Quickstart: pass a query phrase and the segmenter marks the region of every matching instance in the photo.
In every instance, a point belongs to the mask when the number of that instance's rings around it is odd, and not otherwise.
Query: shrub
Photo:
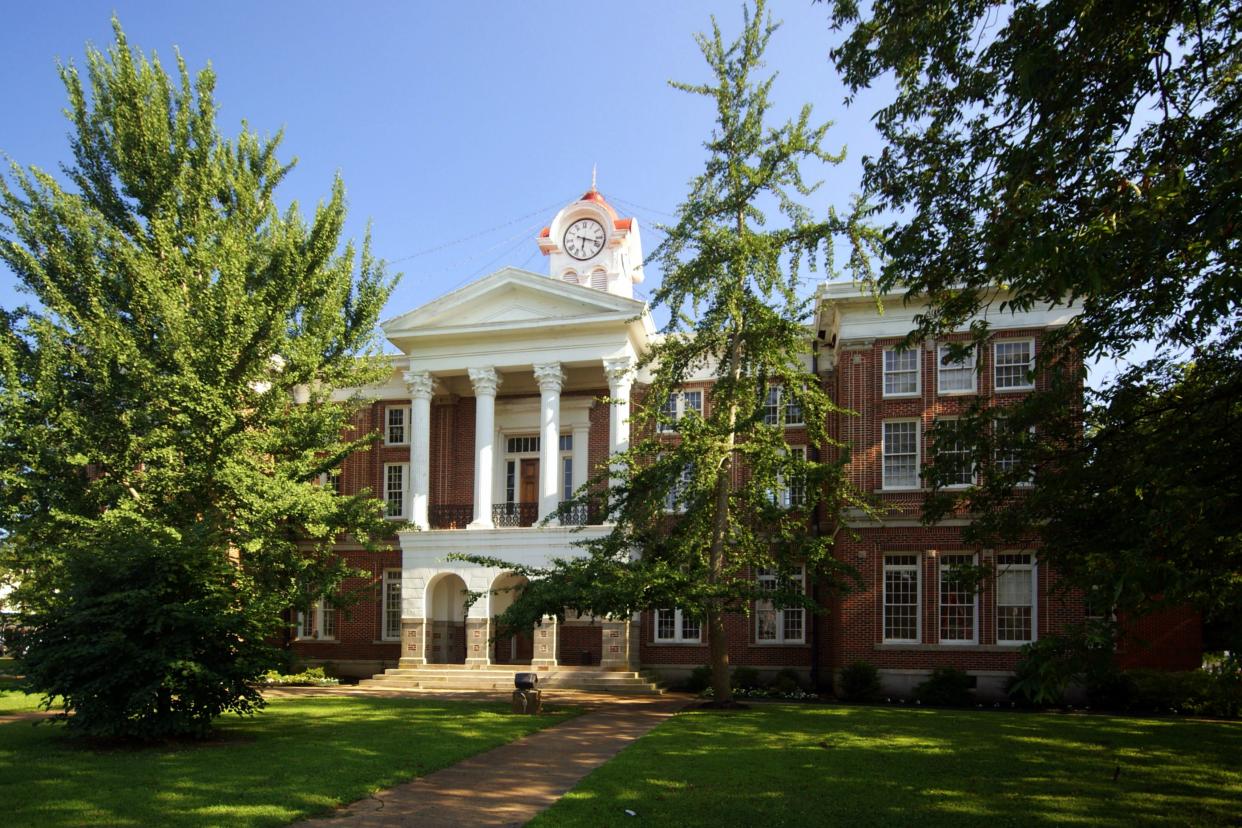
[[[839,694],[842,699],[853,701],[866,701],[875,697],[880,692],[880,684],[878,670],[875,666],[865,661],[857,661],[841,670]]]
[[[758,669],[743,666],[734,668],[731,678],[731,685],[734,690],[754,690],[758,689],[762,686]]]
[[[803,689],[801,679],[797,672],[791,668],[784,668],[777,673],[771,684],[771,689],[782,694],[791,694],[799,690]]]
[[[1114,671],[1112,642],[1099,636],[1091,636],[1081,629],[1062,635],[1048,636],[1021,648],[1015,676],[1009,682],[1008,693],[1017,700],[1040,705],[1057,705],[1062,703],[1065,692],[1072,683],[1083,683],[1089,688],[1096,681],[1103,682]]]
[[[258,682],[264,686],[317,686],[322,687],[339,685],[339,679],[328,677],[322,667],[315,667],[296,674],[283,674],[276,671],[268,671]]]
[[[693,693],[700,693],[711,686],[711,669],[709,665],[702,665],[693,669],[685,683],[686,689]]]
[[[928,679],[915,687],[915,697],[924,704],[943,706],[967,706],[973,703],[974,697],[972,692],[973,678],[963,671],[950,667],[942,667],[934,670]]]
[[[1114,669],[1100,672],[1089,678],[1086,689],[1089,703],[1093,708],[1116,711],[1127,711],[1132,709],[1137,691],[1134,679],[1128,673]]]

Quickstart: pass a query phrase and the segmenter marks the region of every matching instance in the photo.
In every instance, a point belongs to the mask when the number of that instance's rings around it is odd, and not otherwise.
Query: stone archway
[[[428,583],[425,602],[428,633],[426,651],[427,662],[433,664],[464,664],[466,660],[466,638],[465,629],[467,590],[466,583],[458,574],[444,573],[435,577]]]
[[[490,605],[489,609],[495,637],[492,647],[492,662],[496,664],[509,665],[530,665],[533,651],[532,636],[529,630],[516,632],[501,630],[494,620],[511,605],[528,581],[525,577],[506,572],[496,577],[491,586]]]

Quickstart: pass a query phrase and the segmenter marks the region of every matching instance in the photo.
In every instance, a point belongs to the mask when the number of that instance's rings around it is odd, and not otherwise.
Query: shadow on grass
[[[236,825],[279,825],[363,797],[367,793],[441,768],[571,716],[575,711],[552,711],[541,717],[511,716],[501,704],[359,697],[315,697],[273,700],[265,713],[248,719],[221,718],[216,740],[137,749],[130,747],[108,749],[65,736],[63,729],[18,722],[0,726],[0,801],[4,802],[4,825],[201,825],[209,822]]]
[[[964,825],[1080,823],[1117,826],[1170,820],[1198,824],[1231,824],[1242,807],[1242,724],[858,707],[763,707],[744,714],[685,713],[656,729],[587,779],[534,823],[540,826],[626,824],[628,808],[651,824],[706,825],[735,824]]]

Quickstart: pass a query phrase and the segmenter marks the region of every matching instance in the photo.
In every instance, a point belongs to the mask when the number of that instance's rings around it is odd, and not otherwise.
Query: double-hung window
[[[663,405],[661,421],[658,426],[658,432],[667,433],[676,431],[676,422],[692,412],[702,415],[702,403],[703,399],[701,390],[671,392]]]
[[[755,606],[756,628],[756,641],[762,643],[803,643],[805,639],[805,609],[801,607],[778,607],[775,601],[762,599],[757,601]],[[780,575],[776,569],[759,569],[757,575],[758,586],[761,592],[777,592],[781,586]],[[804,592],[804,570],[800,566],[785,584],[785,591],[794,591],[800,593]]]
[[[883,641],[897,643],[917,643],[920,639],[920,621],[921,611],[919,565],[919,554],[890,554],[884,556],[883,609]]]
[[[883,396],[888,397],[917,396],[920,392],[919,348],[912,348],[904,350],[887,349],[883,351],[883,363],[882,367],[883,381]]]
[[[786,393],[785,388],[778,386],[767,387],[763,405],[763,422],[768,425],[800,426],[805,424],[804,416],[801,404],[793,394]]]
[[[1032,555],[1028,553],[1006,553],[997,555],[996,594],[996,640],[998,644],[1024,644],[1033,641],[1035,636],[1035,568]]]
[[[658,643],[699,643],[701,639],[701,625],[699,621],[686,614],[679,608],[671,609],[656,609],[655,614],[655,636],[654,640]]]
[[[383,496],[385,503],[385,514],[386,518],[399,519],[405,517],[404,506],[405,506],[406,482],[408,475],[408,464],[402,463],[384,464]]]
[[[957,394],[972,393],[976,391],[976,366],[975,351],[973,347],[965,354],[955,359],[952,354],[952,347],[947,344],[941,344],[938,349],[938,369],[937,374],[938,390],[939,394]]]
[[[994,444],[993,463],[996,470],[1004,474],[1012,474],[1018,469],[1022,459],[1022,449],[1023,435],[1010,430],[1005,415],[999,415],[994,418],[993,425]],[[1034,482],[1034,468],[1024,480],[1017,481],[1017,486],[1031,486]],[[1034,440],[1035,428],[1030,426],[1024,439],[1028,445]]]
[[[682,467],[678,476],[670,487],[665,496],[665,512],[683,512],[687,509],[684,499],[689,489],[693,479],[693,465],[685,463]]]
[[[341,470],[338,468],[321,473],[319,477],[319,484],[333,493],[339,495],[341,492]]]
[[[573,434],[559,436],[559,447],[561,466],[561,501],[567,501],[572,498],[574,490],[573,465]]]
[[[919,487],[919,422],[915,420],[896,420],[883,422],[883,442],[882,489],[913,489]]]
[[[306,610],[297,613],[297,638],[303,640],[335,640],[337,631],[336,609],[325,598],[321,598]]]
[[[779,479],[779,489],[777,501],[782,508],[794,508],[802,505],[805,500],[805,488],[801,473],[796,470],[782,474]],[[794,463],[801,465],[806,459],[806,447],[789,447],[788,456]]]
[[[977,592],[972,578],[966,576],[967,570],[975,565],[975,556],[970,554],[945,554],[940,556],[939,577],[939,608],[940,642],[950,644],[977,643],[977,619],[978,613]]]
[[[400,569],[387,569],[383,571],[382,594],[382,640],[396,640],[400,638],[401,620],[401,577],[402,573]]]
[[[408,444],[408,420],[409,408],[402,406],[390,406],[386,409],[386,418],[385,443],[391,445]]]
[[[971,448],[961,433],[958,419],[945,418],[937,421],[937,451],[940,463],[947,473],[942,485],[949,488],[964,487],[975,484],[975,472]]]
[[[1004,339],[994,342],[994,389],[1000,391],[1031,390],[1034,386],[1031,374],[1034,363],[1034,339]]]

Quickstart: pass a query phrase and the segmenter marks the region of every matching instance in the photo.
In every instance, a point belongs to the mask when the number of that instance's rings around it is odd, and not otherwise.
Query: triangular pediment
[[[546,276],[514,268],[505,268],[418,308],[382,323],[382,329],[390,339],[397,337],[501,328],[543,327],[552,324],[586,323],[612,319],[621,323],[640,314],[645,306],[643,302],[595,290],[589,287],[561,282]]]

